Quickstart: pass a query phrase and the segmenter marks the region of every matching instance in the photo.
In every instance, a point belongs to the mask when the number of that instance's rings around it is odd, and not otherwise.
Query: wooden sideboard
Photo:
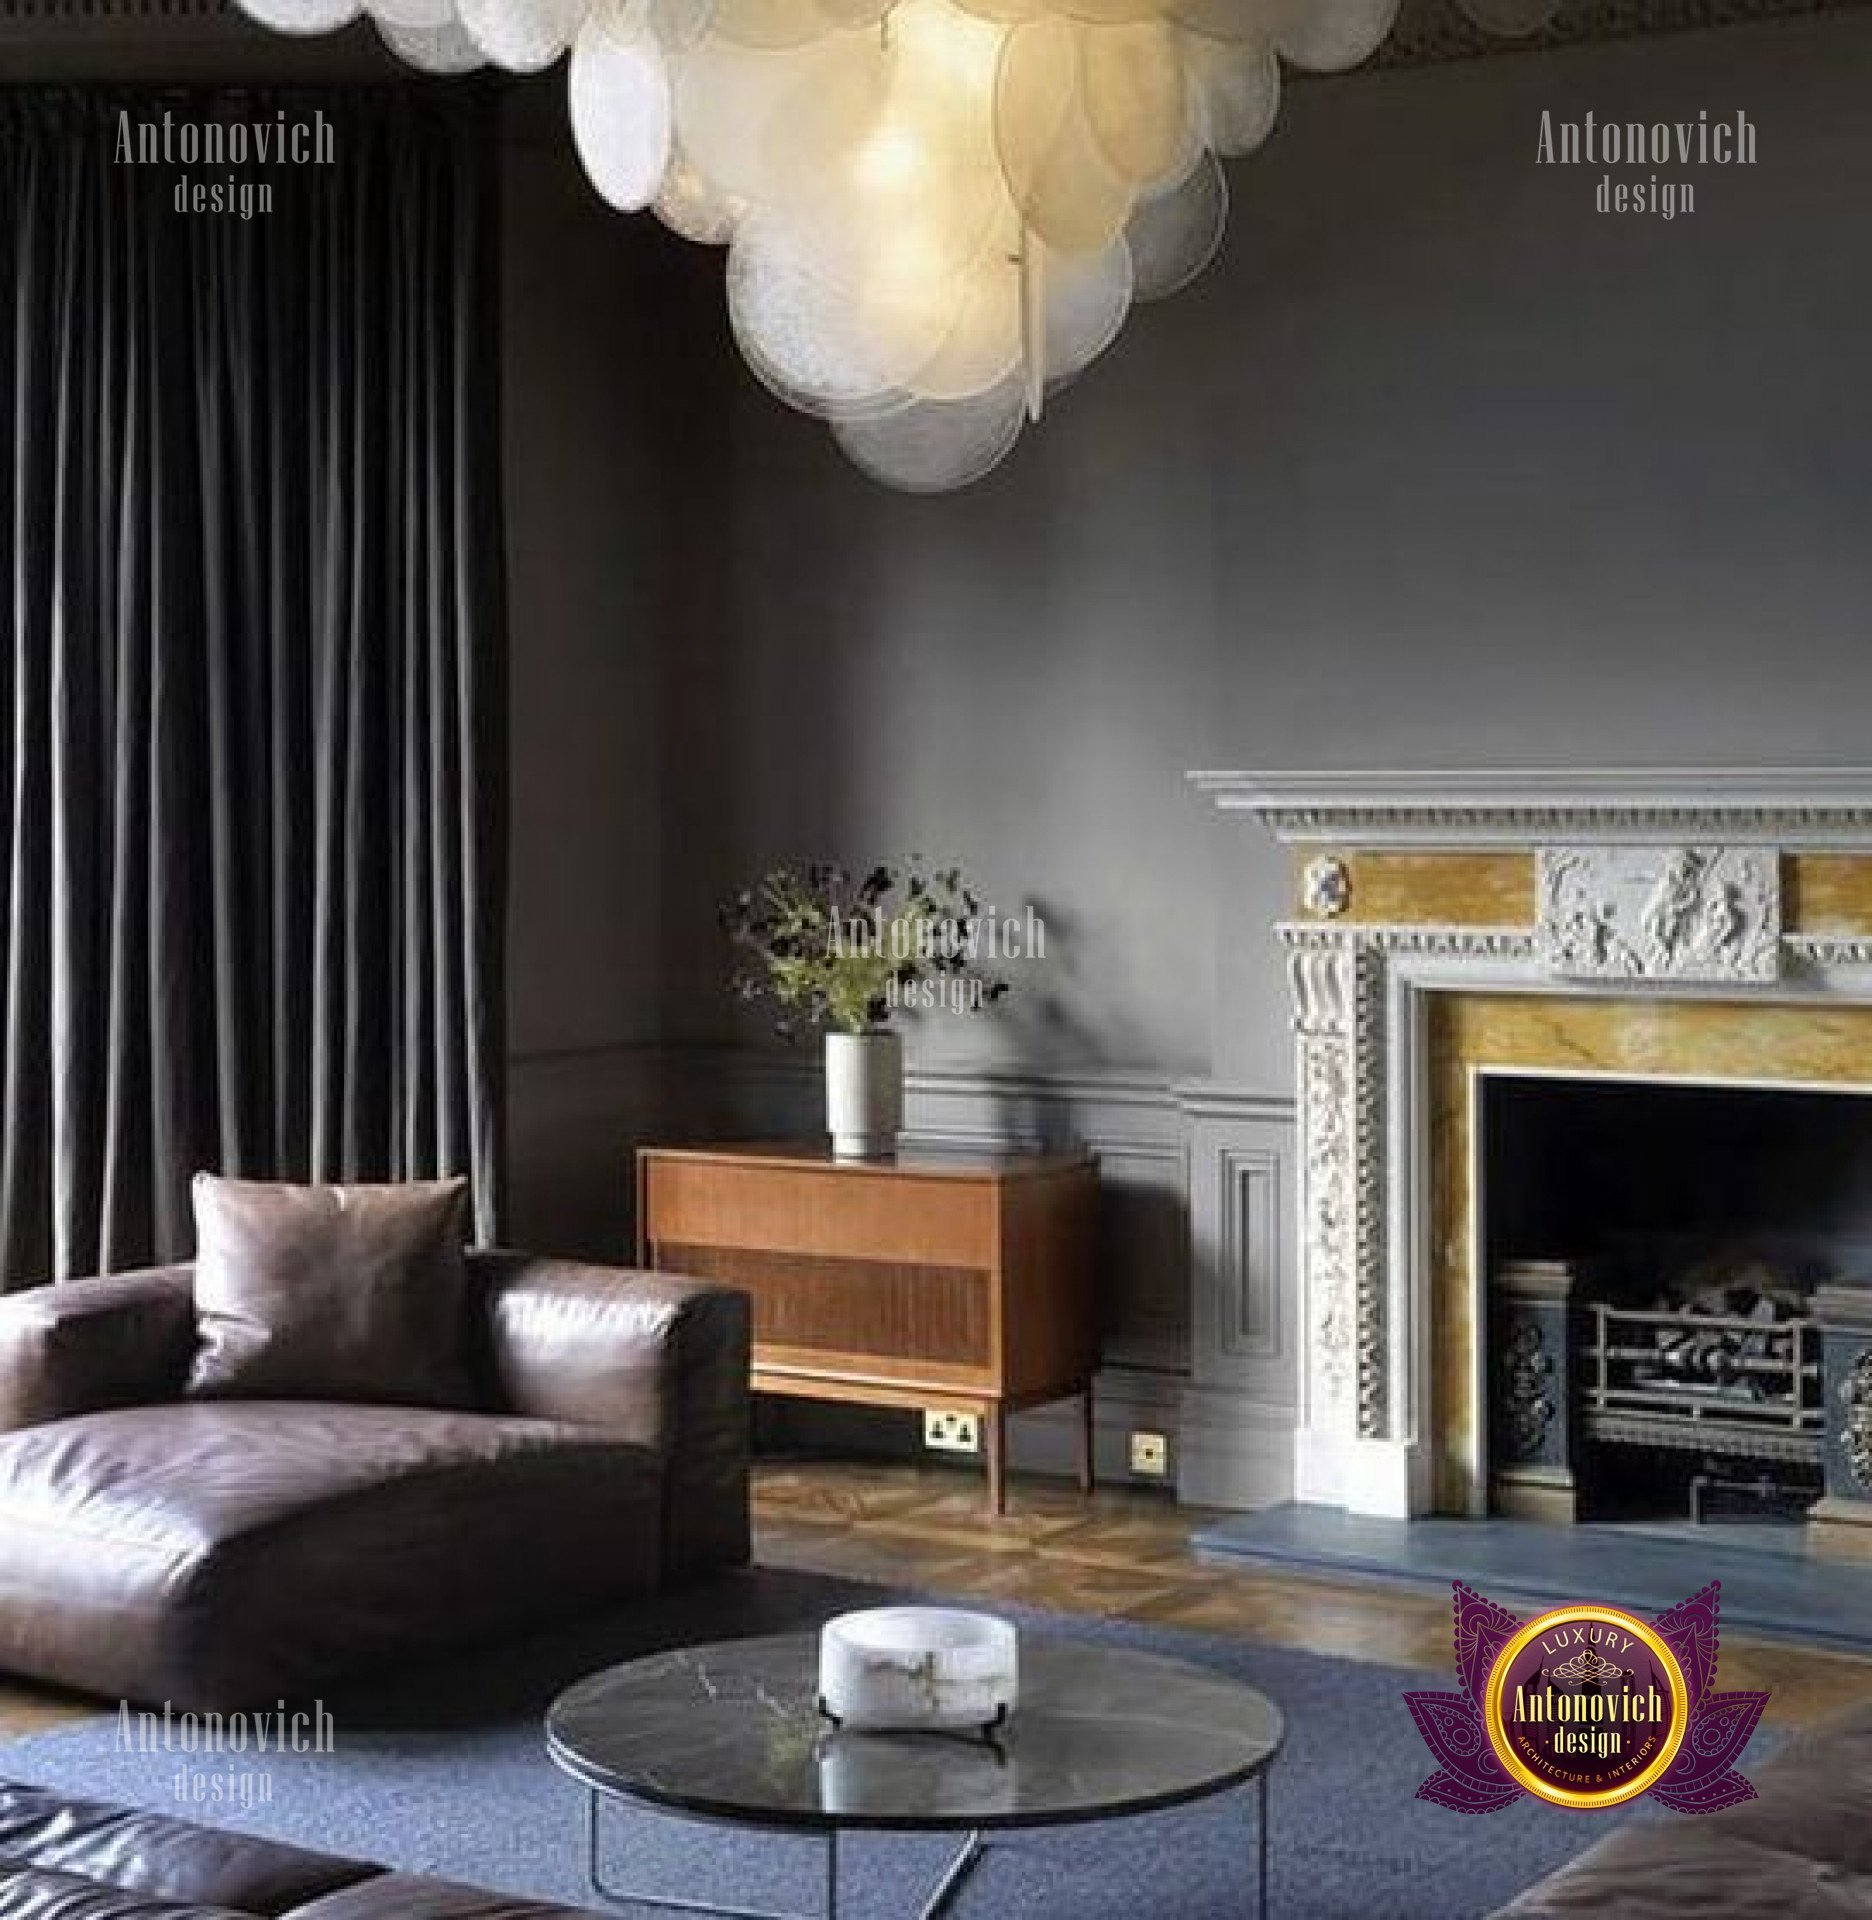
[[[786,1144],[642,1149],[637,1160],[640,1264],[721,1280],[746,1290],[754,1305],[754,1391],[823,1401],[975,1413],[982,1423],[991,1509],[1005,1512],[1007,1415],[1014,1410],[1076,1396],[1080,1402],[1080,1482],[1092,1487],[1093,1381],[1099,1345],[1099,1315],[1093,1279],[1093,1240],[1098,1188],[1097,1165],[1088,1153],[981,1155],[909,1151],[888,1162],[842,1162],[811,1146]]]

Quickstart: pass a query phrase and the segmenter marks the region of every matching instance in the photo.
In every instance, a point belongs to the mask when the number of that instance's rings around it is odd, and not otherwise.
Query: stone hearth
[[[1489,1511],[1486,1280],[1481,1268],[1478,1100],[1490,1074],[1556,1074],[1872,1092],[1872,770],[1543,774],[1214,774],[1195,777],[1223,808],[1250,814],[1294,850],[1292,909],[1278,930],[1290,956],[1298,1101],[1302,1328],[1294,1484],[1299,1499],[1375,1516]],[[1872,1515],[1872,1449],[1847,1440],[1872,1428],[1872,1321],[1850,1299],[1826,1306],[1827,1391],[1841,1438],[1829,1444],[1822,1516],[1856,1537]]]

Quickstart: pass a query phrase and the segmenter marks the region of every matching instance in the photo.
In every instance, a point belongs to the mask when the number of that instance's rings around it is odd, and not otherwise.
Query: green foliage
[[[858,880],[836,865],[817,863],[801,868],[778,868],[724,905],[721,920],[744,965],[732,983],[738,998],[773,1001],[778,1029],[789,1036],[800,1027],[830,1027],[856,1034],[886,1026],[919,984],[938,978],[978,982],[971,1004],[989,1005],[1006,995],[1007,983],[980,970],[981,903],[956,868],[927,872],[914,864],[875,867]]]

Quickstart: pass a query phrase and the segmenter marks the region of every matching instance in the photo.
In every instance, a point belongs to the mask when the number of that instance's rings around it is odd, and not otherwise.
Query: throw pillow
[[[288,1398],[463,1407],[474,1402],[467,1359],[465,1240],[468,1189],[462,1180],[394,1185],[305,1186],[226,1179],[203,1173],[192,1184],[198,1238],[195,1295],[199,1342],[187,1389],[198,1397]]]

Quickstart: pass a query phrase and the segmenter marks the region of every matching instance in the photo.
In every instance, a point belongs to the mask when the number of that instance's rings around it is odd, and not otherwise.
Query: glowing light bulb
[[[882,128],[859,149],[854,162],[854,177],[862,188],[879,195],[900,193],[917,185],[924,168],[924,154],[918,142],[906,128],[893,125]]]

